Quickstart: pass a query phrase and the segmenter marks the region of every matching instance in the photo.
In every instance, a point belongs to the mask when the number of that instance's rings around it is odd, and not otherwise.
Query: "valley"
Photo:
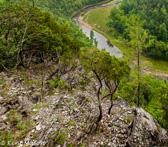
[[[116,31],[115,29],[109,30],[109,29],[106,24],[107,24],[109,18],[107,17],[111,14],[110,13],[111,8],[115,6],[115,3],[114,6],[100,8],[92,10],[91,10],[88,12],[82,17],[81,16],[79,22],[81,22],[81,24],[86,26],[87,28],[89,25],[90,29],[92,27],[93,30],[96,30],[106,37],[115,45],[124,52],[126,58],[132,58],[132,51],[126,43],[122,40],[120,35],[118,34],[116,37]],[[162,76],[163,76],[166,81],[168,80],[168,62],[154,59],[148,58],[144,56],[141,56],[141,62],[146,65],[143,70],[147,72],[145,73],[150,73],[150,72],[157,77]],[[83,23],[84,22],[86,23]],[[160,66],[161,65],[163,66]]]
[[[159,0],[155,1],[141,0],[72,0],[0,0],[0,113],[0,147],[18,147],[22,146],[45,147],[142,147],[154,146],[161,147],[168,147],[168,82],[166,84],[168,72],[167,62],[168,52],[167,48],[168,34],[168,4],[167,0]]]

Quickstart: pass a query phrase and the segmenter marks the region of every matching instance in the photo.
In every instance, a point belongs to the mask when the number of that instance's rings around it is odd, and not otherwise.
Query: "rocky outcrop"
[[[97,147],[101,146],[118,147],[127,146],[136,147],[152,146],[161,147],[168,146],[168,136],[167,131],[160,127],[157,121],[148,113],[144,109],[135,107],[130,107],[126,101],[119,97],[115,101],[110,115],[108,115],[108,109],[110,105],[110,101],[107,99],[102,102],[103,110],[103,119],[101,122],[99,130],[95,130],[95,120],[99,114],[98,109],[98,104],[96,96],[96,85],[94,79],[90,78],[90,83],[83,88],[78,85],[77,81],[73,81],[72,85],[79,86],[70,90],[65,88],[61,89],[57,89],[51,94],[45,94],[41,102],[38,101],[40,96],[40,88],[37,86],[39,81],[29,84],[25,83],[25,78],[19,78],[23,75],[14,78],[1,73],[4,80],[0,86],[1,87],[0,104],[0,130],[7,134],[12,130],[14,137],[17,141],[24,140],[35,142],[40,144],[32,144],[35,146],[46,146],[50,147],[55,146],[84,146]],[[63,79],[67,80],[71,77],[72,79],[73,73],[64,76]],[[38,74],[37,77],[33,76],[34,80],[39,78]],[[5,88],[9,93],[3,93]],[[79,78],[81,76],[74,75]]]

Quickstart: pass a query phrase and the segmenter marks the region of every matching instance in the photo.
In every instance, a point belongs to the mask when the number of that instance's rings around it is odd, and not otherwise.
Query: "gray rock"
[[[0,75],[0,79],[4,78],[6,75],[4,72],[1,72]]]
[[[38,102],[40,95],[38,92],[36,92],[31,95],[31,99],[30,99],[34,105],[35,104]]]
[[[7,115],[5,114],[3,115],[1,115],[0,118],[0,122],[2,122],[6,120],[7,119]]]
[[[43,128],[42,127],[41,124],[40,124],[36,126],[36,130],[39,131]]]
[[[14,90],[18,89],[15,87],[10,88],[13,90]]]
[[[32,119],[35,121],[39,120],[39,115]],[[34,110],[34,109],[33,109]],[[34,112],[35,112],[35,111]]]
[[[142,109],[134,107],[132,109],[127,102],[120,98],[118,98],[118,101],[114,101],[111,115],[107,115],[107,111],[109,107],[109,100],[105,100],[102,102],[103,116],[101,123],[104,127],[105,131],[99,134],[95,133],[97,126],[95,120],[98,116],[99,112],[97,98],[92,85],[98,85],[96,81],[92,81],[91,86],[89,83],[86,87],[87,90],[80,91],[75,89],[75,93],[69,93],[68,91],[60,90],[56,93],[51,96],[46,96],[47,94],[44,97],[43,102],[41,102],[40,109],[35,108],[31,111],[32,105],[36,103],[39,97],[39,93],[37,93],[41,90],[34,85],[29,86],[28,91],[25,91],[26,87],[22,79],[21,83],[18,78],[13,80],[7,80],[11,85],[12,89],[11,96],[12,98],[12,93],[17,93],[14,91],[18,91],[16,97],[16,101],[12,101],[9,105],[11,109],[18,109],[17,114],[24,111],[32,115],[23,116],[22,122],[23,121],[28,119],[32,121],[36,120],[35,124],[36,125],[32,127],[25,138],[32,140],[41,141],[45,141],[47,146],[54,146],[54,138],[61,134],[65,133],[67,137],[65,142],[62,146],[65,147],[74,142],[77,146],[84,145],[90,147],[95,147],[103,145],[107,145],[110,147],[124,147],[128,138],[129,132],[133,133],[129,137],[133,144],[137,147],[136,144],[143,146],[147,145],[148,147],[151,142],[156,144],[158,141],[163,140],[163,141],[167,138],[166,131],[160,127],[158,123],[155,119]],[[135,126],[134,125],[135,130],[131,132],[131,128],[124,121],[125,117],[129,116],[134,119],[134,114],[132,110],[133,109],[137,110],[137,114]],[[5,124],[2,122],[7,118],[7,114],[5,114],[0,116],[0,121],[1,129],[10,128],[6,130],[9,131],[13,125],[10,121]],[[84,97],[91,97],[94,101],[93,103],[87,102]],[[71,126],[66,123],[70,120],[75,122],[76,126]],[[72,102],[79,107],[73,110],[70,107]],[[3,109],[0,105],[1,108],[0,113],[5,113],[5,106]],[[72,98],[71,102],[67,104],[67,98]],[[142,142],[142,138],[145,133],[145,143]],[[62,108],[55,107],[59,104],[63,104]],[[66,81],[66,77],[68,77],[67,73],[62,80]],[[31,80],[32,78],[37,75],[29,75]],[[33,137],[35,133],[39,134],[34,139]],[[156,135],[157,141],[152,140]],[[38,112],[36,111],[40,112],[35,116],[34,112]],[[161,146],[159,143],[153,146]],[[125,110],[122,114],[120,110]],[[34,94],[30,95],[33,90]],[[148,125],[145,125],[147,120]],[[62,147],[59,144],[57,147]],[[48,90],[45,86],[46,91]],[[80,77],[79,75],[76,76]],[[158,128],[160,131],[159,133]]]
[[[110,142],[109,141],[108,146],[111,147],[112,143]]]
[[[0,110],[0,115],[2,115],[7,112],[8,109],[5,107],[1,107]]]
[[[6,128],[6,125],[4,123],[0,123],[0,131]]]
[[[2,99],[4,98],[0,96],[0,101],[4,100]]]
[[[36,109],[31,110],[34,112],[35,112],[39,111]]]
[[[32,132],[33,133],[36,131],[33,129]]]

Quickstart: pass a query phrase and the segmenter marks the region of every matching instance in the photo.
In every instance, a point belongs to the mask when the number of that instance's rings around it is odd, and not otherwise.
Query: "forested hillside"
[[[147,31],[148,37],[147,35],[146,45],[143,49],[143,54],[152,57],[161,59],[168,60],[168,8],[168,1],[166,0],[151,0],[153,1],[144,0],[138,1],[140,0],[124,0],[119,7],[120,8],[115,8],[111,10],[110,19],[111,19],[108,24],[109,27],[113,27],[117,29],[119,33],[123,33],[123,39],[127,39],[129,42],[130,38],[129,35],[130,31],[128,28],[128,24],[129,24],[133,23],[131,21],[133,17],[138,18],[139,16],[142,22],[143,22],[143,26],[141,27]]]
[[[79,50],[81,43],[75,38],[69,36],[70,30],[67,24],[58,25],[58,24],[54,18],[50,16],[47,12],[43,12],[39,9],[30,7],[28,3],[23,2],[18,5],[10,5],[2,11],[1,12],[0,20],[2,20],[0,26],[0,45],[1,43],[0,50],[0,63],[8,68],[14,67],[20,65],[29,66],[32,56],[40,57],[44,60],[46,55],[48,59],[52,56],[57,56],[58,52],[62,56],[65,52],[70,54],[71,50]],[[55,48],[57,48],[57,54],[55,49]]]
[[[82,4],[86,5],[91,4],[92,4],[105,1],[106,0],[82,0]]]
[[[79,10],[82,6],[95,3],[102,1],[103,0],[84,1],[86,0],[81,1],[75,0],[62,0],[64,1],[56,0],[49,0],[51,1],[43,0],[27,0],[29,1],[31,6],[38,7],[43,11],[46,11],[52,15],[56,19],[58,24],[69,24],[67,25],[71,28],[70,31],[70,35],[72,38],[74,37],[78,39],[82,42],[82,46],[92,46],[90,41],[79,29],[73,22],[68,19],[71,15],[72,17],[73,12]],[[6,1],[8,0],[2,0],[4,1],[0,1],[1,2],[1,6],[0,6],[2,9],[8,5],[13,4],[17,4],[19,1],[23,1],[21,0],[16,1],[12,0]]]
[[[58,17],[58,16],[67,17],[71,16],[75,10],[76,11],[79,10],[82,6],[83,5],[76,0],[60,0],[62,1],[58,0],[35,0],[35,6],[37,6],[41,8],[43,10],[52,12],[54,15]]]
[[[168,124],[168,85],[162,80],[149,76],[141,75],[140,70],[140,66],[131,69],[127,61],[123,58],[118,58],[109,54],[105,49],[100,50],[92,45],[93,38],[90,39],[84,35],[77,25],[69,19],[71,15],[85,5],[101,2],[102,0],[25,0],[1,0],[0,3],[0,146],[8,147],[13,146],[49,146],[47,147],[62,146],[72,147],[78,146],[83,147],[92,146],[137,146],[151,145],[156,146],[168,146],[168,140],[167,134]],[[113,9],[111,13],[116,19],[109,22],[109,27],[116,27],[127,41],[133,39],[125,22],[129,21],[129,13],[124,13],[125,3],[132,1],[127,1],[118,9]],[[165,38],[161,37],[160,40],[157,38],[156,42],[162,42],[167,46]],[[148,36],[148,42],[150,42],[151,32]],[[147,29],[144,22],[144,29]],[[135,40],[139,43],[142,40]],[[139,90],[137,95],[138,86],[140,86]],[[154,34],[152,37],[158,37]],[[133,105],[138,107],[130,107]],[[136,103],[140,100],[139,104]],[[145,108],[149,113],[144,110]],[[114,11],[119,13],[113,13]]]
[[[52,12],[55,16],[70,17],[74,12],[75,11],[79,10],[81,7],[87,5],[96,3],[101,2],[106,0],[35,0],[34,2],[36,7],[37,6],[41,8],[41,9],[47,11]]]

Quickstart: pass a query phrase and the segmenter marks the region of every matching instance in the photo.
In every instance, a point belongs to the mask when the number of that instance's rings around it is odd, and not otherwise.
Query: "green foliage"
[[[130,123],[132,120],[131,116],[124,117],[124,120],[128,122],[126,123]]]
[[[94,103],[94,100],[88,97],[85,97],[86,100],[92,103],[93,101]]]
[[[90,32],[90,38],[92,43],[93,43],[94,37],[94,33],[92,29]]]
[[[45,11],[49,13],[56,18],[57,22],[60,24],[69,24],[67,25],[71,28],[70,32],[70,36],[73,38],[74,37],[81,41],[82,42],[82,46],[87,46],[91,47],[92,45],[88,37],[85,35],[83,33],[76,24],[67,18],[70,18],[74,12],[82,8],[85,4],[85,3],[82,2],[86,0],[84,0],[78,1],[80,0],[48,0],[35,0],[35,7],[37,7],[41,9],[43,11]],[[94,0],[90,3],[96,3],[105,0]],[[19,0],[17,1],[11,0],[12,2],[9,3],[13,4],[11,3],[16,3],[17,5],[17,2],[23,0]],[[32,6],[32,0],[27,0],[30,2],[30,6]],[[90,2],[89,0],[86,4],[89,2]],[[3,0],[6,1],[8,0]]]
[[[13,142],[14,141],[13,136],[14,138],[14,135],[12,131],[10,131],[6,134],[5,132],[1,131],[0,132],[0,142],[2,143],[3,142],[4,143],[3,147],[7,147],[11,146],[7,143],[10,141]]]
[[[59,103],[56,105],[56,108],[62,108],[63,106],[63,104]]]
[[[37,114],[42,106],[42,104],[40,103],[38,103],[34,105],[31,109],[31,110],[36,109],[38,110],[34,112],[35,116]]]
[[[62,80],[58,82],[60,90],[61,89],[64,87],[64,80]]]
[[[92,46],[92,45],[88,37],[87,38],[75,23],[61,17],[62,11],[66,13],[64,16],[72,15],[69,11],[71,10],[66,7],[72,7],[73,11],[77,10],[76,5],[80,7],[81,3],[75,0],[63,1],[43,1],[39,0],[35,1],[35,6],[39,6],[40,9],[44,10],[50,13],[42,12],[36,7],[32,9],[32,1],[29,2],[20,0],[16,1],[12,0],[8,2],[4,0],[4,4],[0,10],[1,15],[0,16],[0,44],[0,69],[3,69],[4,66],[8,68],[13,67],[20,65],[29,66],[32,60],[36,63],[41,61],[41,56],[43,56],[43,60],[45,59],[45,55],[49,59],[57,59],[58,54],[63,57],[61,59],[71,60],[70,65],[73,61],[71,54],[77,55],[76,53],[81,46]],[[52,16],[56,17],[57,23],[55,20]],[[65,12],[62,8],[66,8]],[[36,61],[32,59],[35,57]],[[59,12],[58,16],[56,12]],[[78,39],[81,41],[79,43]],[[68,61],[66,61],[67,65]],[[56,24],[59,23],[60,25]]]
[[[149,122],[145,121],[145,125],[148,125],[148,123]]]
[[[142,105],[143,109],[144,108],[156,119],[157,119],[161,126],[167,129],[167,123],[168,109],[167,105],[168,99],[167,93],[168,89],[168,84],[166,84],[163,80],[159,79],[155,79],[154,77],[147,75],[142,75],[141,79],[140,80],[141,93],[140,93]],[[121,97],[127,101],[132,105],[136,105],[138,99],[136,94],[137,82],[136,77],[132,72],[131,75],[129,79],[127,78],[122,79],[119,85],[118,89],[118,93]]]
[[[67,98],[66,101],[68,103],[72,101],[74,99],[72,98]]]
[[[121,109],[120,112],[121,113],[125,112],[125,110]]]
[[[58,16],[61,16],[66,17],[64,16],[70,17],[73,13],[74,11],[79,10],[82,6],[83,5],[76,0],[50,0],[51,1],[43,0],[36,0],[35,3],[36,6],[40,7],[44,10],[46,11],[51,10],[52,13]]]
[[[145,46],[145,44],[147,36],[147,32],[142,28],[143,24],[143,21],[141,21],[139,16],[130,16],[130,17],[127,23],[128,29],[127,27],[126,31],[129,32],[130,41],[129,42],[136,51],[139,50],[139,52],[142,52],[142,50]]]
[[[97,134],[101,134],[102,133],[101,130],[97,130],[96,133]]]
[[[84,144],[80,144],[80,147],[86,147],[86,145]]]
[[[54,140],[54,142],[58,145],[62,145],[66,140],[66,132],[64,131],[59,132],[61,133],[55,132],[56,135],[57,133],[57,136]]]
[[[5,119],[6,123],[8,121],[13,121],[11,122],[17,123],[21,121],[22,117],[22,116],[18,114],[17,110],[10,110],[10,111],[7,116],[8,116],[6,120]]]
[[[86,14],[83,12],[81,12],[81,15],[84,16]]]
[[[20,124],[20,122],[17,126],[17,127],[19,130],[23,130],[25,128],[25,124]]]
[[[78,107],[73,101],[70,105],[69,103],[70,109],[74,109]]]
[[[7,119],[4,121],[7,123],[13,124],[12,130],[11,128],[9,132],[3,131],[5,132],[1,131],[0,132],[0,142],[5,142],[4,147],[7,147],[11,145],[7,142],[13,142],[21,139],[25,137],[29,131],[34,126],[34,122],[33,122],[28,118],[26,119],[22,116],[23,115],[18,113],[18,110],[10,110],[7,116]],[[17,134],[16,132],[17,130]]]
[[[96,3],[106,1],[104,0],[82,0],[82,4],[87,5]]]
[[[68,122],[68,125],[72,126],[76,126],[75,122],[71,120]]]
[[[107,52],[103,50],[101,51],[95,48],[92,48],[84,50],[83,51],[81,54],[81,61],[84,67],[87,72],[92,72],[94,76],[97,80],[99,83],[99,87],[97,91],[97,97],[99,105],[99,110],[100,114],[98,120],[97,119],[98,123],[101,119],[102,117],[101,105],[101,101],[103,98],[100,98],[101,94],[100,95],[100,91],[102,87],[102,80],[104,80],[107,87],[109,89],[108,94],[111,95],[111,100],[112,102],[112,97],[113,95],[116,91],[118,84],[122,78],[126,76],[126,77],[129,76],[130,71],[130,67],[128,66],[127,62],[120,60],[114,56],[109,56],[111,55]],[[106,96],[103,97],[105,98]]]
[[[85,80],[84,80],[83,76],[80,81],[80,85],[83,86],[83,87],[87,85],[89,83]]]
[[[67,146],[69,147],[73,147],[72,143]]]
[[[94,38],[94,44],[96,48],[98,44],[98,41],[95,39],[97,38]]]
[[[146,42],[147,35],[146,31],[142,29],[143,22],[140,19],[140,17],[137,17],[131,16],[128,23],[128,29],[130,33],[129,34],[130,40],[129,44],[130,43],[132,47],[135,51],[134,55],[137,54],[137,64],[134,68],[136,72],[137,80],[137,88],[138,102],[138,106],[139,108],[141,104],[140,95],[140,89],[141,91],[140,85],[141,71],[140,73],[142,66],[141,68],[140,59],[140,54],[145,45],[145,40]]]
[[[123,16],[124,14],[125,13],[121,10],[115,7],[112,9],[111,8],[110,17],[109,15],[110,20],[107,24],[108,27],[111,28],[113,27],[117,29],[119,33],[123,33],[123,32],[126,27],[127,17]]]
[[[37,62],[39,62],[42,54],[44,59],[45,58],[44,54],[46,54],[47,58],[51,56],[57,58],[58,54],[62,56],[66,54],[70,55],[70,53],[76,54],[79,50],[80,46],[80,42],[75,38],[71,39],[69,35],[70,29],[67,24],[58,25],[54,18],[50,16],[47,12],[43,12],[37,8],[33,8],[28,5],[30,4],[26,2],[22,2],[17,5],[10,5],[3,10],[1,12],[0,20],[2,20],[0,24],[0,37],[1,35],[0,42],[1,46],[0,47],[0,63],[8,67],[12,67],[16,65],[21,64],[25,66],[30,64],[32,57],[36,57]]]
[[[4,82],[5,84],[6,79],[2,78],[0,80],[0,84],[1,86]]]
[[[64,80],[60,80],[60,78],[58,78],[54,79],[53,81],[51,80],[46,81],[49,83],[50,83],[50,91],[51,91],[56,88],[59,87],[61,89],[65,88],[69,89],[70,88],[70,84],[67,83],[66,84]]]
[[[119,81],[123,76],[128,75],[129,75],[130,69],[126,62],[121,60],[121,61],[117,58],[114,56],[110,56],[110,54],[109,53],[105,51],[101,51],[97,49],[93,48],[90,48],[90,49],[83,51],[81,54],[82,63],[86,70],[91,71],[94,73],[96,72],[99,76],[101,80],[104,76],[108,79]]]
[[[167,0],[158,1],[154,1],[142,0],[141,1],[137,0],[124,0],[119,7],[120,8],[112,8],[109,18],[110,18],[109,22],[107,24],[109,28],[116,28],[118,32],[123,34],[123,39],[130,40],[130,39],[129,35],[130,31],[127,27],[127,23],[130,19],[132,17],[140,17],[143,23],[143,28],[148,34],[147,40],[146,40],[145,44],[147,45],[146,48],[143,48],[143,53],[151,57],[158,58],[166,60],[168,59],[168,43],[167,45],[168,39],[168,7]]]

